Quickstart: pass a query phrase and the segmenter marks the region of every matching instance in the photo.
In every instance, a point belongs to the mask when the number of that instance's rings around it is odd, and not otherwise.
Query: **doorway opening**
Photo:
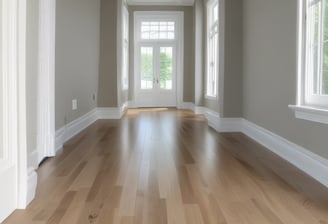
[[[183,12],[178,12],[174,11],[170,12],[139,11],[134,13],[134,105],[137,107],[177,107],[182,103],[183,73]]]

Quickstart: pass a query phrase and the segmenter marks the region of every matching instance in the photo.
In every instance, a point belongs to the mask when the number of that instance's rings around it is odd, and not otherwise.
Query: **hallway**
[[[236,224],[240,223],[259,224],[271,223],[276,224],[310,224],[314,223],[323,224],[328,223],[328,190],[300,171],[242,134],[238,133],[227,133],[219,134],[207,126],[205,118],[185,110],[159,109],[130,109],[121,120],[100,120],[65,144],[64,148],[57,156],[44,162],[38,171],[39,178],[36,198],[25,211],[17,211],[6,220],[4,224],[37,224],[46,223],[87,224],[101,223],[130,224],[134,223],[157,224],[163,223],[176,224],[215,224],[219,223]]]

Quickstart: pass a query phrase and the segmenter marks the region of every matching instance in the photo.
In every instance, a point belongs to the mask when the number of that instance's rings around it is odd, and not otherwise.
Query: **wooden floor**
[[[195,116],[192,112],[169,109],[155,109],[151,110],[130,110],[122,120],[98,121],[66,144],[57,157],[46,161],[38,171],[39,180],[36,198],[25,211],[17,211],[6,220],[4,224],[32,224],[51,223],[82,224],[98,223],[111,224],[159,224],[164,223],[173,224],[237,224],[241,223],[258,224],[297,224],[328,223],[328,190],[315,181],[240,133],[219,134],[209,128],[203,116]]]

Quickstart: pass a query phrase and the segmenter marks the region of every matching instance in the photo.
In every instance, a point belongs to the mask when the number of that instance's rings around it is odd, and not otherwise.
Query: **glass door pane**
[[[160,47],[160,87],[161,89],[172,90],[173,88],[173,47]]]
[[[153,89],[153,81],[154,77],[153,70],[153,47],[141,47],[140,64],[140,75],[141,85],[141,89],[145,90],[146,89]]]

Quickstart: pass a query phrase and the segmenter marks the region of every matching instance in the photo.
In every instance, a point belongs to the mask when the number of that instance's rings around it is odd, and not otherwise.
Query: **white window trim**
[[[219,19],[218,24],[218,36],[219,34],[218,41],[218,73],[218,78],[217,83],[218,81],[217,90],[217,95],[216,97],[208,96],[207,93],[207,43],[206,46],[206,51],[205,76],[205,80],[204,86],[205,84],[204,98],[208,100],[214,101],[218,101],[219,103],[220,108],[223,108],[223,100],[219,99],[223,99],[224,89],[224,63],[225,39],[225,31],[224,33],[225,27],[225,0],[218,0],[219,7],[218,8],[219,12],[218,15]],[[206,21],[206,41],[208,40],[207,36],[208,32],[207,29],[208,25],[207,22],[207,18]],[[213,4],[213,0],[211,2],[211,0],[206,3],[209,4]]]
[[[209,51],[209,39],[208,35],[213,25],[214,24],[209,24],[209,20],[211,16],[212,16],[210,12],[217,1],[218,3],[218,10],[220,7],[219,0],[211,0],[207,2],[206,7],[206,66],[205,85],[205,98],[209,100],[217,100],[218,98],[219,93],[218,92],[218,82],[216,85],[216,96],[208,95],[208,67],[209,55],[208,57]],[[220,58],[219,51],[219,44],[220,36],[218,42],[218,50],[217,48],[218,59]],[[218,12],[219,17],[216,25],[219,26],[220,17],[220,13]],[[217,83],[219,80],[219,74],[217,74]],[[220,31],[218,26],[218,35],[220,35]],[[218,66],[219,69],[219,65],[217,64]],[[217,63],[219,63],[220,59],[219,61]]]
[[[127,66],[125,67],[127,74],[124,74],[124,69],[122,69],[122,89],[124,90],[128,90],[129,88],[129,13],[125,5],[123,3],[122,8],[122,49],[122,66]],[[124,60],[125,61],[124,57],[126,52],[124,53],[125,50],[127,50],[127,55],[126,65],[123,64]],[[127,41],[125,38],[125,33],[123,32],[127,32]],[[127,79],[127,83],[125,83],[125,78]],[[124,29],[124,25],[126,29],[125,31]],[[127,49],[125,47],[127,44]],[[125,20],[127,17],[127,21]],[[126,24],[123,23],[126,22]],[[127,75],[127,77],[124,76]]]
[[[306,24],[305,18],[306,14],[306,10],[305,6],[306,4],[306,0],[298,0],[298,34],[297,39],[297,75],[297,100],[296,105],[288,105],[295,113],[295,117],[301,119],[321,123],[328,124],[328,105],[324,105],[318,101],[318,97],[313,96],[309,96],[306,92],[307,91],[305,81],[306,83],[305,64],[306,57],[305,53],[306,37],[305,39],[306,34],[305,29]],[[328,97],[323,96],[320,98],[328,98]],[[325,103],[327,101],[324,99]]]

